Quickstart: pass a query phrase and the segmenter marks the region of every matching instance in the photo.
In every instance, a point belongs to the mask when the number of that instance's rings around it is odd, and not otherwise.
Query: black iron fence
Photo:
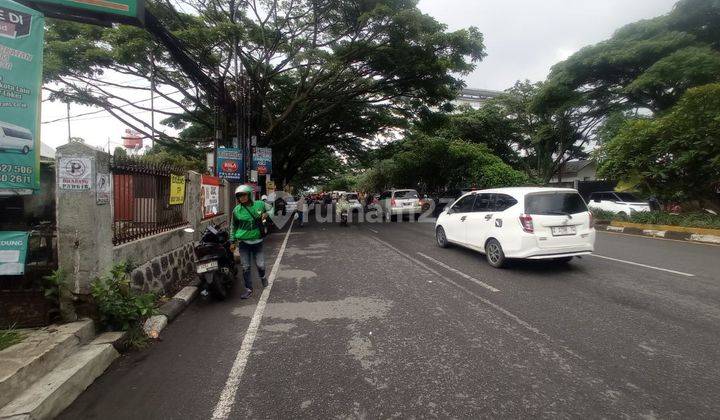
[[[113,245],[121,244],[182,226],[187,224],[187,216],[185,200],[187,178],[185,171],[168,165],[149,163],[140,158],[121,158],[115,157],[111,163],[111,169],[113,176]],[[173,177],[177,183],[178,176],[182,177],[183,186],[182,204],[175,204],[178,200],[171,202],[171,189],[178,186],[171,183]],[[173,199],[178,195],[176,189]]]

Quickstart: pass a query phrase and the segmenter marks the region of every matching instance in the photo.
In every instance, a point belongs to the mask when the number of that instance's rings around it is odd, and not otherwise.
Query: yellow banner
[[[184,203],[185,193],[185,177],[181,175],[174,175],[170,174],[171,179],[170,194],[169,205],[179,205]]]

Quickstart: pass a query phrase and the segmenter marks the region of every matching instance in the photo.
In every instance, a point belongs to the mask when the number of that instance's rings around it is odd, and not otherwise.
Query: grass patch
[[[16,330],[11,328],[11,329],[0,330],[0,351],[5,349],[13,345],[20,343],[25,338],[25,334],[22,333]]]
[[[629,216],[620,216],[611,212],[599,210],[593,210],[592,212],[596,220],[621,221],[643,224],[663,225],[685,227],[690,227],[712,229],[720,229],[720,216],[707,213],[691,213],[673,214],[665,212],[654,211],[650,212],[640,212],[634,213]]]

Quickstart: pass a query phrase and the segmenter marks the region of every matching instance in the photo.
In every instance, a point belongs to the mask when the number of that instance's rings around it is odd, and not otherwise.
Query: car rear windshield
[[[525,199],[525,213],[532,215],[551,215],[574,214],[588,211],[586,205],[582,198],[578,193],[572,192],[551,192],[549,193],[539,193],[527,195]]]
[[[347,196],[346,196],[348,200],[358,200],[358,195],[356,194],[347,194]]]
[[[419,197],[417,191],[413,190],[398,190],[400,191],[395,191],[395,193],[394,197],[397,199],[406,199],[417,198]]]

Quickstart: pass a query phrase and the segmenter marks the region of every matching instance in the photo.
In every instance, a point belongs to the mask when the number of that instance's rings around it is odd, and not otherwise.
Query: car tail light
[[[396,202],[395,198],[391,198],[391,206],[394,207],[396,206]]]
[[[594,228],[594,220],[592,212],[588,212],[589,216],[589,228]]]
[[[522,214],[519,218],[523,231],[527,232],[528,233],[534,233],[534,227],[533,223],[532,216],[527,214]]]

